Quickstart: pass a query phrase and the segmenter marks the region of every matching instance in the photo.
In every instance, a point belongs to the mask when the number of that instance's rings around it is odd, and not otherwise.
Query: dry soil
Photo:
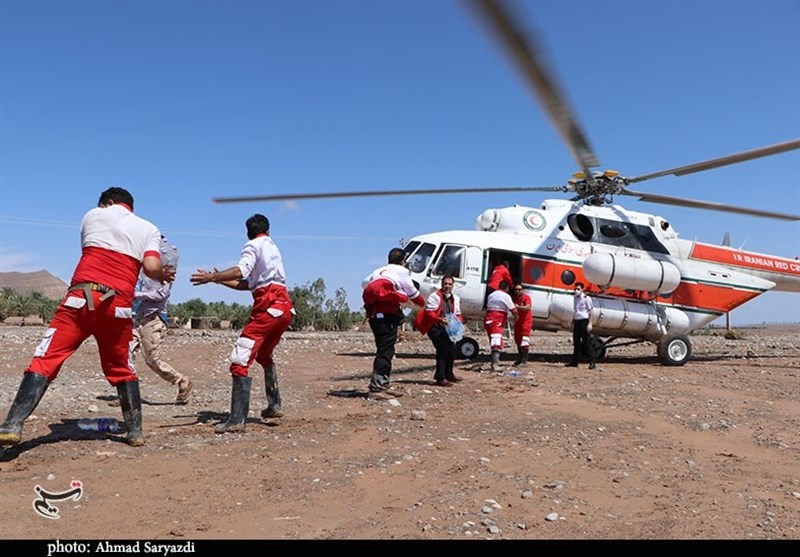
[[[739,329],[740,339],[727,341],[723,331],[692,336],[695,357],[683,367],[661,367],[650,344],[612,348],[597,370],[564,368],[571,341],[567,334],[535,333],[531,363],[515,368],[507,351],[501,372],[489,371],[485,338],[479,336],[483,353],[474,361],[457,361],[455,372],[465,380],[450,388],[433,386],[432,343],[417,333],[403,333],[394,364],[393,385],[405,394],[392,402],[365,398],[374,347],[370,333],[287,333],[276,352],[286,417],[264,421],[258,416],[264,405],[263,375],[256,371],[250,417],[246,433],[217,435],[212,428],[229,410],[230,387],[227,360],[236,332],[172,330],[164,348],[168,361],[192,377],[195,386],[190,405],[174,405],[176,390],[139,362],[146,446],[128,447],[123,436],[81,431],[78,418],[122,415],[108,403],[114,392],[102,376],[94,342],[88,340],[64,367],[25,426],[23,443],[0,456],[0,520],[4,539],[154,539],[175,541],[211,539],[364,540],[393,539],[465,540],[800,539],[800,326]],[[43,328],[0,326],[0,412],[4,417]],[[51,493],[68,491],[73,481],[82,482],[82,498],[52,502],[60,518],[48,519],[35,512],[36,486]]]

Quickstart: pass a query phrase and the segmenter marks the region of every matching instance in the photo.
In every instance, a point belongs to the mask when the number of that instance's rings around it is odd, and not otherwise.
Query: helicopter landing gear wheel
[[[471,338],[463,337],[456,345],[456,356],[461,359],[472,359],[476,358],[479,352],[479,345],[477,341]]]
[[[657,346],[657,354],[662,364],[666,366],[682,366],[688,361],[692,353],[691,343],[686,335],[678,334],[673,334],[667,336],[660,341]]]

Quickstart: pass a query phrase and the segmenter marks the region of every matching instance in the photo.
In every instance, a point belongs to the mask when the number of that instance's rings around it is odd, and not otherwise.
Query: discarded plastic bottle
[[[113,418],[86,418],[79,420],[78,427],[83,430],[116,433],[120,432],[122,430],[121,425],[117,419]]]

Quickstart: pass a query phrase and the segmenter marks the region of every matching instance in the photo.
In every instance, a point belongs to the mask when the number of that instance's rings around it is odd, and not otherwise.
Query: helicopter
[[[214,198],[217,203],[253,202],[403,195],[459,194],[494,192],[546,192],[568,194],[568,199],[546,199],[536,206],[520,205],[488,209],[476,216],[474,230],[450,230],[417,235],[404,243],[406,265],[424,297],[439,288],[443,275],[453,275],[465,318],[483,317],[487,280],[494,264],[506,260],[512,276],[532,298],[535,330],[558,332],[572,329],[574,283],[583,282],[594,301],[592,346],[598,359],[604,358],[609,348],[637,342],[652,342],[662,366],[681,366],[693,355],[689,334],[767,291],[800,292],[800,260],[682,239],[667,219],[655,214],[632,211],[615,202],[616,197],[631,196],[639,201],[800,222],[799,215],[636,191],[629,186],[669,175],[682,176],[799,149],[800,138],[722,157],[632,177],[626,177],[614,170],[597,171],[600,162],[548,67],[530,29],[523,29],[511,3],[495,0],[473,0],[468,3],[506,51],[537,98],[580,169],[563,185],[539,187],[381,190],[285,194]],[[461,358],[475,358],[480,350],[477,340],[465,336],[456,347]]]

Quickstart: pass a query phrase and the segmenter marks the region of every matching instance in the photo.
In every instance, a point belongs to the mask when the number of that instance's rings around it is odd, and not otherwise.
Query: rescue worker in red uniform
[[[89,336],[93,336],[97,342],[102,370],[109,383],[117,389],[127,430],[127,442],[133,446],[143,445],[141,403],[138,377],[129,362],[128,350],[132,335],[132,301],[140,270],[155,281],[172,282],[175,275],[174,269],[161,264],[159,250],[161,234],[156,226],[133,213],[134,199],[128,191],[119,187],[112,187],[101,193],[97,207],[87,212],[81,222],[82,255],[73,274],[68,291],[56,312],[23,377],[15,398],[0,431],[0,447],[20,443],[24,422],[37,406],[48,386],[56,377],[66,359],[74,353]]]
[[[532,300],[530,296],[525,293],[521,284],[515,284],[513,290],[512,299],[516,307],[518,313],[514,325],[514,337],[518,352],[518,358],[513,364],[519,366],[524,366],[528,362],[530,343],[530,336],[533,326]]]
[[[485,308],[489,296],[493,292],[499,289],[500,283],[504,281],[511,286],[514,282],[509,269],[510,264],[508,260],[503,260],[502,262],[498,263],[494,266],[487,282],[486,293],[484,304]]]
[[[371,397],[379,399],[403,396],[401,392],[390,389],[390,376],[399,327],[404,318],[400,306],[409,301],[421,307],[426,303],[410,276],[409,271],[404,265],[406,254],[401,248],[393,248],[388,255],[388,264],[373,271],[362,283],[362,298],[376,346],[376,355],[373,361],[373,371],[368,389]]]
[[[499,365],[501,352],[503,348],[503,336],[509,313],[517,317],[517,310],[511,297],[508,292],[511,284],[505,281],[501,281],[499,288],[490,294],[487,300],[487,304],[484,320],[484,327],[489,337],[491,353],[491,370],[496,371]]]
[[[448,323],[447,316],[451,314],[460,321],[463,322],[460,305],[460,299],[453,291],[455,282],[452,275],[444,275],[441,281],[441,288],[429,295],[424,309],[418,312],[415,324],[420,332],[429,336],[436,350],[436,366],[434,380],[437,386],[449,387],[463,379],[454,375],[453,369],[456,351],[456,345],[450,337],[446,329]]]
[[[254,360],[263,366],[268,406],[260,413],[263,419],[283,416],[273,351],[292,321],[295,311],[286,284],[284,267],[280,251],[269,235],[269,221],[265,215],[256,214],[247,219],[246,226],[248,241],[243,248],[237,265],[222,271],[206,271],[199,268],[189,279],[195,286],[212,282],[238,290],[251,290],[253,298],[253,304],[248,322],[243,329],[230,355],[230,372],[232,376],[231,409],[227,420],[215,426],[216,433],[244,432],[249,410],[252,379],[249,375],[249,369]]]
[[[513,280],[511,276],[509,268],[510,264],[508,260],[504,260],[494,267],[487,283],[487,287],[492,289],[492,291],[499,289],[501,281],[506,281],[509,285],[513,284]]]

